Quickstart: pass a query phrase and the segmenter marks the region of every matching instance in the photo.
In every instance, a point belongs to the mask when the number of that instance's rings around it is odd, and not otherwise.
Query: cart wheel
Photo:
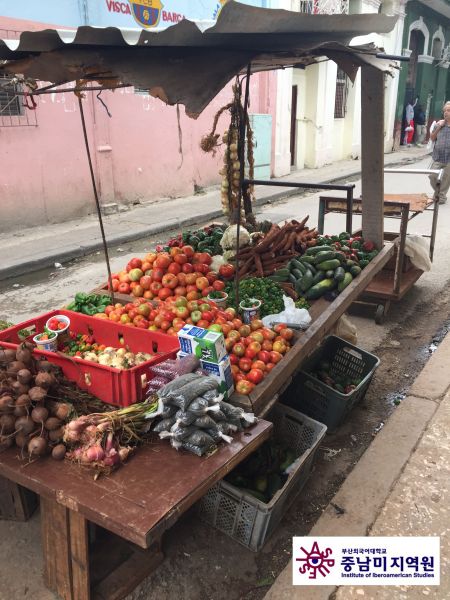
[[[378,305],[375,314],[375,323],[379,325],[382,325],[384,321],[385,315],[385,309],[384,305]]]

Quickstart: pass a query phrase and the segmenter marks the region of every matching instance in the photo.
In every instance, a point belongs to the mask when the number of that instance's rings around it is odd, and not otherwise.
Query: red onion
[[[86,451],[86,455],[88,459],[92,462],[104,460],[105,454],[101,446],[95,445],[97,446],[92,446]]]

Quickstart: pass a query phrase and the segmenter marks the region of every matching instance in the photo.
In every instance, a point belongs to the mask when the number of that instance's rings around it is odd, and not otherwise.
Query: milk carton
[[[181,351],[187,354],[193,354],[201,360],[213,363],[219,364],[221,360],[227,356],[224,337],[222,333],[212,331],[201,328],[194,325],[186,325],[177,333]]]

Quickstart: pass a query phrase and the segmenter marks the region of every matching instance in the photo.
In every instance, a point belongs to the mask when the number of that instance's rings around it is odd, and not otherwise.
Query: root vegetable
[[[19,381],[16,381],[12,383],[12,387],[16,395],[19,396],[23,394],[27,394],[29,390],[30,389],[28,385],[20,383]]]
[[[20,448],[25,448],[30,440],[29,435],[28,435],[23,432],[20,432],[15,435],[15,441],[16,445]]]
[[[35,380],[35,385],[46,390],[47,390],[53,385],[57,382],[56,381],[55,377],[50,373],[46,372],[40,372],[36,375]]]
[[[32,387],[29,391],[28,394],[32,402],[38,402],[36,403],[42,402],[44,401],[47,395],[47,391],[41,387],[37,386],[34,386],[36,387]]]
[[[54,412],[54,416],[63,421],[65,421],[68,417],[71,410],[71,407],[67,404],[63,403],[59,403],[58,407],[57,408]]]
[[[12,446],[14,442],[14,439],[10,436],[6,436],[0,435],[0,448],[4,449]]]
[[[26,369],[26,364],[22,361],[18,360],[14,360],[8,364],[7,371],[8,375],[12,375],[16,376],[19,371],[23,369]]]
[[[34,430],[36,425],[30,416],[23,416],[25,417],[20,417],[16,420],[15,425],[16,431],[18,432],[22,432],[25,434],[29,434]]]
[[[11,396],[7,395],[0,397],[0,413],[9,413],[13,412],[14,408],[15,405],[14,400]]]
[[[32,410],[31,415],[32,420],[36,423],[43,424],[48,418],[49,411],[43,406],[38,406]]]
[[[29,384],[32,378],[32,373],[27,369],[22,369],[18,371],[17,376],[17,380],[20,384],[25,385]]]
[[[48,436],[50,441],[54,442],[62,440],[64,435],[64,429],[65,428],[61,427],[60,428],[50,431],[49,432]]]
[[[38,371],[43,372],[51,373],[54,369],[54,365],[53,365],[47,361],[40,361],[37,365]]]
[[[7,348],[9,349],[0,348],[0,365],[4,366],[14,361],[16,357],[16,352],[12,349]]]
[[[27,393],[19,396],[16,401],[16,406],[21,406],[27,408],[31,405],[31,401],[30,397]]]
[[[28,414],[28,411],[26,407],[22,405],[19,405],[18,407],[17,402],[15,408],[14,406],[13,414],[16,418],[20,417],[25,416]]]
[[[32,438],[28,444],[28,451],[31,456],[42,456],[46,453],[47,449],[47,441],[43,438],[39,436]]]
[[[3,435],[7,435],[13,433],[15,430],[15,418],[13,415],[9,414],[5,414],[0,417],[0,434]]]
[[[90,462],[102,461],[105,457],[105,453],[101,446],[95,445],[97,446],[91,446],[86,452],[86,456]]]
[[[48,431],[52,431],[60,428],[62,424],[60,420],[54,417],[50,417],[45,421],[44,426]]]
[[[63,460],[66,454],[66,448],[63,444],[59,444],[53,448],[52,453],[52,458],[56,460]]]
[[[16,360],[26,364],[24,365],[31,365],[32,361],[32,353],[30,349],[24,344],[21,344],[18,348],[16,352]]]

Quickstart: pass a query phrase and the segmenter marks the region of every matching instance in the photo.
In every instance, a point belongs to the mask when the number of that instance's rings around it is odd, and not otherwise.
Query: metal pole
[[[112,278],[107,245],[100,205],[95,179],[89,146],[85,120],[83,107],[81,98],[79,96],[78,100],[83,132],[87,154],[92,183],[98,216],[102,238],[104,251],[108,274],[109,290],[111,298],[111,304],[115,303],[114,293],[112,285]]]
[[[346,227],[346,231],[351,234],[352,234],[352,230],[353,202],[353,187],[351,187],[347,189],[347,204]]]
[[[245,173],[245,144],[246,122],[248,112],[249,92],[249,84],[251,72],[251,63],[249,63],[247,69],[245,94],[243,114],[239,122],[239,138],[238,143],[240,166],[240,178],[238,194],[237,219],[236,246],[236,261],[235,284],[236,310],[239,308],[239,278],[238,274],[239,270],[239,257],[238,259],[239,249],[241,216],[242,200],[242,192]],[[240,106],[241,91],[240,87],[239,96],[239,104]]]

